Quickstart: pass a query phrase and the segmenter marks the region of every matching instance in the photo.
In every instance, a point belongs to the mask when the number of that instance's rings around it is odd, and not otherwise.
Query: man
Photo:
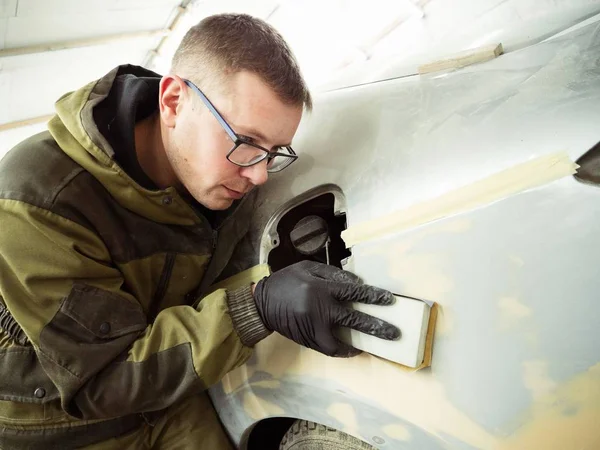
[[[388,305],[393,300],[391,293],[359,284],[355,276],[331,267],[304,261],[265,278],[264,267],[255,268],[227,288],[210,290],[246,230],[255,187],[267,182],[268,173],[282,170],[297,157],[290,146],[304,109],[311,109],[311,98],[291,52],[279,34],[266,23],[245,15],[221,15],[205,19],[187,33],[174,57],[171,73],[163,77],[136,66],[121,66],[95,82],[62,97],[56,104],[57,115],[49,122],[49,131],[29,138],[7,154],[0,164],[0,445],[4,449],[132,448],[175,448],[208,449],[231,448],[204,391],[232,369],[246,362],[255,344],[274,330],[308,347],[333,356],[352,356],[356,350],[339,342],[331,332],[335,326],[349,326],[386,339],[398,338],[397,328],[342,306],[351,300]]]

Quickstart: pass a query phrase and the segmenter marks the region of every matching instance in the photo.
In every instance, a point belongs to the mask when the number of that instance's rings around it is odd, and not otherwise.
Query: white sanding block
[[[340,329],[340,338],[345,342],[361,350],[412,368],[417,368],[423,363],[431,309],[431,305],[423,301],[407,297],[397,296],[394,305],[386,306],[368,305],[357,303],[353,303],[353,308],[386,321],[398,327],[401,331],[401,338],[395,341],[388,341],[347,328]]]

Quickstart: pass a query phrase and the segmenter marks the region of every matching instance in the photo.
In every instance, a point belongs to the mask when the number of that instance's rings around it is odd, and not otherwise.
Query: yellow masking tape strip
[[[348,228],[341,235],[348,248],[359,243],[380,238],[389,234],[396,233],[452,215],[462,213],[532,188],[546,184],[566,176],[574,174],[579,166],[573,162],[565,152],[543,156],[512,167],[503,171],[458,189],[449,192],[438,197],[379,218]]]
[[[486,46],[468,50],[444,59],[421,65],[418,68],[419,74],[425,74],[438,71],[460,68],[494,59],[504,53],[502,44],[495,44],[497,45]]]

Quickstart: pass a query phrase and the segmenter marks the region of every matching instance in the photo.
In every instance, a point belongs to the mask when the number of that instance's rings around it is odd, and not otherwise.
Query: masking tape
[[[474,209],[532,188],[540,186],[570,175],[574,174],[579,166],[570,160],[566,152],[562,152],[536,158],[527,162],[519,164],[471,184],[446,193],[438,197],[409,207],[393,213],[349,228],[342,232],[341,236],[348,248],[360,243],[383,237],[387,235],[414,228],[427,223]]]

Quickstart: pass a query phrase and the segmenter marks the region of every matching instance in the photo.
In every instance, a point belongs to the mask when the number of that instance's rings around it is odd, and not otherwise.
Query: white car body
[[[415,372],[366,353],[351,359],[330,358],[299,346],[275,333],[257,345],[252,359],[211,389],[211,396],[226,429],[239,448],[246,448],[249,434],[258,422],[274,417],[290,417],[317,422],[349,433],[380,449],[600,449],[600,187],[568,175],[497,198],[482,197],[482,203],[470,208],[453,205],[438,211],[435,220],[424,218],[397,232],[354,245],[344,267],[359,274],[365,282],[403,294],[436,302],[440,306],[431,367]],[[345,212],[349,228],[402,211],[410,211],[455,190],[469,186],[534,159],[563,152],[574,162],[600,141],[600,16],[535,44],[508,53],[492,61],[449,72],[394,78],[334,90],[317,96],[313,113],[304,121],[293,146],[301,158],[261,190],[252,231],[247,240],[248,263],[267,262],[274,235],[264,231],[272,217],[320,185],[334,192],[337,213]]]

